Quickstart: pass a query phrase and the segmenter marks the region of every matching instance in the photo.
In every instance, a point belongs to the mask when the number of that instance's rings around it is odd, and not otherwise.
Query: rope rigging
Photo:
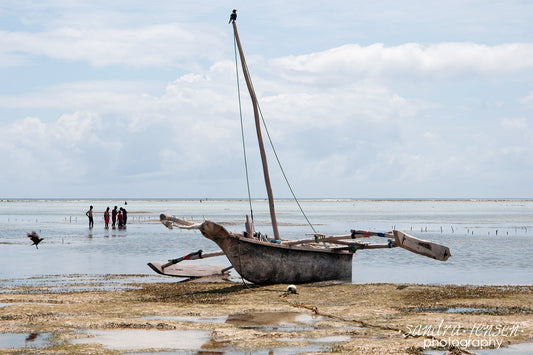
[[[257,102],[257,107],[271,148],[281,172],[293,198],[302,214],[310,227],[314,233],[318,233],[317,232],[314,227],[311,223],[303,209],[293,190],[291,185],[286,175],[276,150],[274,146],[267,126],[258,101]],[[250,206],[250,210],[252,215],[252,223],[253,221],[253,216],[250,189],[248,169],[246,154],[243,122],[241,102],[240,93],[239,78],[238,73],[238,63],[236,43],[236,37],[234,32],[234,41],[235,61],[237,77],[237,84],[239,100],[239,109],[240,115],[241,131],[243,146],[246,175],[248,193],[248,197]],[[248,67],[245,62],[246,73],[249,74]],[[251,83],[254,92],[253,83]]]

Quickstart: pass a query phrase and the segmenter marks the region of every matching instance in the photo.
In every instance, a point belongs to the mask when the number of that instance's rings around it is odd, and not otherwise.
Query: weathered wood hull
[[[228,232],[224,227],[213,222],[207,221],[201,225],[200,230],[205,237],[213,241],[219,245],[236,271],[244,278],[253,283],[262,285],[271,284],[293,284],[335,280],[351,281],[352,273],[352,263],[353,253],[346,251],[337,251],[325,249],[318,249],[305,246],[286,246],[268,242],[264,242],[249,238],[244,238]]]

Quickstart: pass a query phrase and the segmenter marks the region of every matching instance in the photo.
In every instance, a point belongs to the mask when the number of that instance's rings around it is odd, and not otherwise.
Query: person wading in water
[[[104,211],[104,216],[105,228],[108,229],[109,227],[110,213],[110,209],[108,206],[105,212]]]
[[[88,216],[89,222],[89,228],[92,228],[94,224],[93,215],[93,206],[91,205],[89,210],[86,213],[87,218]]]
[[[112,211],[112,228],[115,229],[115,227],[117,219],[117,215],[118,211],[117,210],[117,206],[114,206],[114,209]]]

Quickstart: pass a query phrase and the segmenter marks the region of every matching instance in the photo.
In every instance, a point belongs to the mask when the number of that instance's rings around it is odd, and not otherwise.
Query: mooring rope
[[[294,301],[289,299],[289,294],[285,292],[285,293],[280,294],[280,300],[295,308],[303,308],[314,312],[314,314],[342,321],[347,322],[357,323],[359,326],[367,328],[372,328],[396,332],[400,334],[405,338],[409,337],[418,338],[425,338],[442,342],[442,340],[432,335],[428,335],[424,334],[420,335],[416,334],[408,334],[402,329],[398,327],[376,324],[370,323],[366,321],[358,319],[353,319],[347,318],[333,314],[329,313],[321,312],[317,306],[312,305],[308,305]],[[474,355],[466,349],[457,348],[463,354],[469,354]]]
[[[249,205],[252,223],[254,219],[252,205],[250,189],[249,177],[247,159],[245,141],[243,121],[241,100],[241,96],[240,91],[238,63],[237,52],[236,37],[234,32],[234,46],[235,60],[236,72],[238,95],[239,109],[240,117],[240,121],[242,141],[245,167],[246,179]]]

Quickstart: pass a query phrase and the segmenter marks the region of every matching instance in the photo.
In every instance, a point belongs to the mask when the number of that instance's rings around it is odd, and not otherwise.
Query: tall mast
[[[274,201],[270,181],[267,160],[263,142],[260,124],[259,113],[257,98],[255,93],[248,73],[245,59],[238,34],[236,23],[232,22],[235,37],[239,52],[243,72],[253,106],[256,130],[262,163],[265,183],[268,197],[271,220],[274,235],[276,239],[280,239],[279,236],[275,212]]]

